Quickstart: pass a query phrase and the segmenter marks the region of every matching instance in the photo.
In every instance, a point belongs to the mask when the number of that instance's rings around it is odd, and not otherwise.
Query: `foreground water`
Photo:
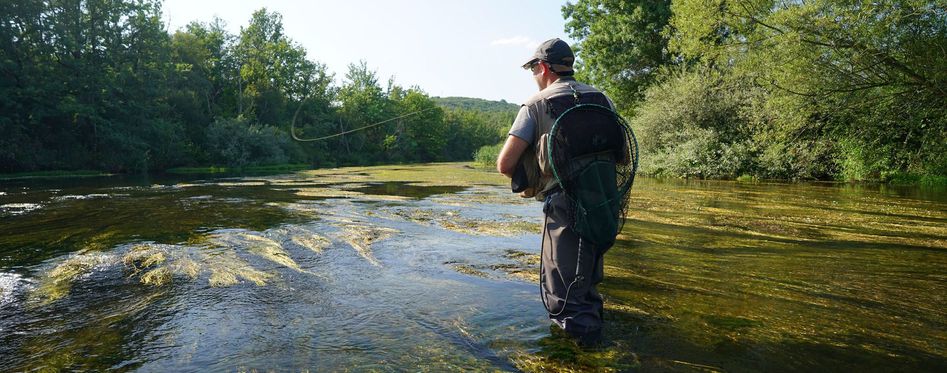
[[[501,177],[460,164],[314,170],[290,175],[181,180],[102,179],[3,182],[0,186],[0,371],[43,370],[238,371],[254,370],[383,371],[501,370],[551,371],[588,370],[702,371],[865,370],[947,370],[947,195],[944,191],[837,184],[776,184],[639,180],[633,190],[632,211],[616,246],[606,256],[606,347],[584,351],[550,330],[537,295],[540,204],[509,195]]]

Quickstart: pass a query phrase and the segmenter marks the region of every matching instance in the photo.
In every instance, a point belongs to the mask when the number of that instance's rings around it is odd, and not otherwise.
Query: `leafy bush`
[[[236,167],[252,165],[277,164],[286,163],[298,156],[298,151],[286,133],[275,127],[255,125],[241,118],[218,120],[207,128],[207,139],[211,156],[215,163]]]
[[[474,155],[474,161],[482,167],[487,168],[496,167],[496,160],[503,146],[503,142],[498,144],[484,146],[478,149]]]
[[[751,171],[755,150],[746,127],[746,120],[740,114],[742,97],[737,96],[733,86],[714,74],[705,70],[688,71],[668,71],[665,81],[648,89],[645,101],[641,103],[630,123],[638,139],[640,150],[640,172],[646,174],[685,177],[712,178],[732,178]]]

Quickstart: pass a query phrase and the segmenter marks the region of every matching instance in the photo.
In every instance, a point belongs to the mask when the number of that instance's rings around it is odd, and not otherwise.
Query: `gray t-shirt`
[[[519,138],[531,145],[534,140],[536,121],[529,113],[529,111],[525,105],[520,107],[520,109],[516,117],[508,134]]]

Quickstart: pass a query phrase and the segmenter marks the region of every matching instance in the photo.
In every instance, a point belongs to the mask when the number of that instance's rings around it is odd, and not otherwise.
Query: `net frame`
[[[547,161],[550,166],[553,176],[558,186],[569,199],[572,205],[572,211],[575,212],[578,204],[575,188],[569,188],[569,177],[567,173],[576,172],[562,162],[576,162],[575,157],[588,156],[592,154],[570,156],[562,153],[568,150],[568,144],[560,143],[558,133],[565,126],[563,119],[580,111],[589,111],[610,116],[612,122],[618,125],[623,140],[622,152],[628,156],[627,164],[621,156],[615,157],[616,187],[618,191],[619,204],[618,213],[618,232],[622,229],[627,215],[629,199],[628,195],[633,185],[636,172],[638,168],[639,154],[637,139],[627,121],[610,108],[597,104],[577,104],[559,115],[551,128],[546,140],[547,156]],[[573,219],[574,226],[578,219]]]

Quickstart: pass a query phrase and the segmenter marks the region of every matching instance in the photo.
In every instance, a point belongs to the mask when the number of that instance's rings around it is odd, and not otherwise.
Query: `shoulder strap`
[[[573,83],[568,84],[572,92],[549,97],[542,98],[547,102],[547,106],[549,113],[553,118],[557,118],[567,110],[575,106],[582,104],[593,104],[602,106],[607,108],[611,108],[611,104],[603,92],[579,92]]]

